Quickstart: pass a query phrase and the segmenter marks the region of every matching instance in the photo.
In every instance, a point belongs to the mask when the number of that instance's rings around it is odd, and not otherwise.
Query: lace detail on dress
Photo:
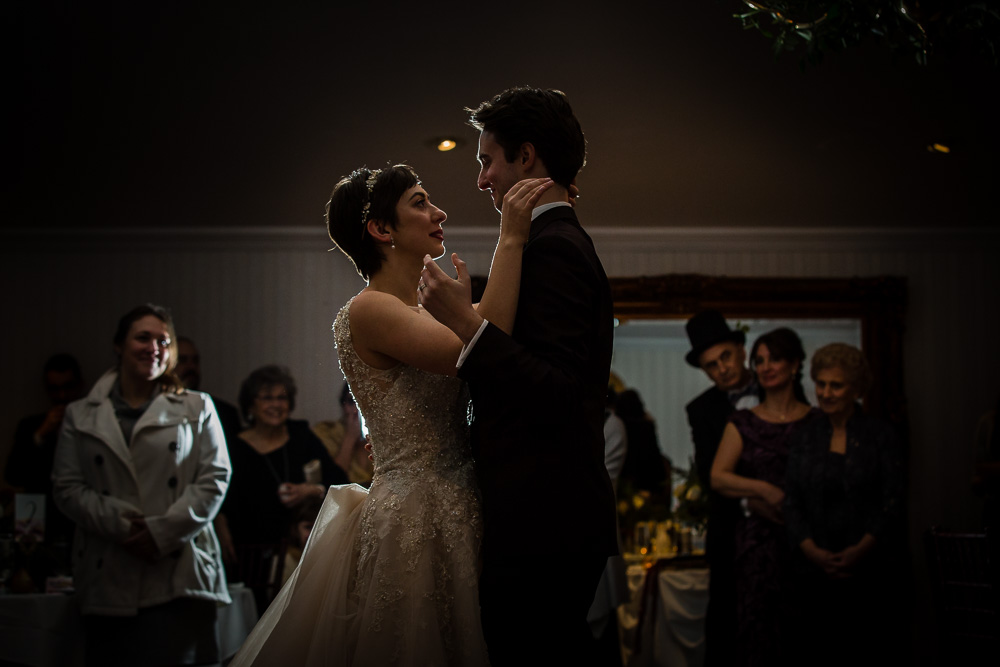
[[[481,635],[478,604],[478,558],[482,532],[479,495],[474,474],[469,437],[469,394],[464,381],[423,371],[403,364],[387,370],[374,369],[359,358],[353,347],[350,324],[351,300],[341,309],[333,326],[340,365],[369,431],[374,461],[374,476],[362,510],[357,542],[358,564],[350,590],[358,605],[361,637],[356,655],[364,655],[366,642],[382,642],[379,652],[394,644],[394,658],[400,658],[427,640],[421,636],[433,635],[454,665],[480,661]]]

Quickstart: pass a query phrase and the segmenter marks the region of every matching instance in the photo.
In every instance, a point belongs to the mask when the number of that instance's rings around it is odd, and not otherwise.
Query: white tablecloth
[[[627,572],[631,599],[618,609],[624,664],[628,667],[662,666],[677,667],[701,667],[705,661],[704,622],[708,599],[709,572],[707,568],[681,569],[657,568],[648,570],[641,565],[631,565]]]
[[[84,649],[85,641],[81,617],[72,595],[57,594],[47,595],[0,595],[0,661],[39,667],[75,667],[84,665]],[[220,606],[218,613],[221,659],[227,659],[234,655],[257,621],[258,615],[253,595],[249,589],[237,585],[230,588],[232,604]]]

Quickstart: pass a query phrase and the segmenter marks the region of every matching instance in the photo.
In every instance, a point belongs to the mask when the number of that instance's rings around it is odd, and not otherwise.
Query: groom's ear
[[[518,154],[516,159],[520,167],[526,171],[530,171],[535,165],[537,158],[535,148],[531,142],[524,142],[519,149]]]

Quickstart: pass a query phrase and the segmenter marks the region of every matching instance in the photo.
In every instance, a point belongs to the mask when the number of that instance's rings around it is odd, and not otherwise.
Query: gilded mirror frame
[[[715,308],[729,319],[852,319],[860,320],[862,347],[874,373],[875,383],[864,401],[866,412],[890,419],[905,432],[906,404],[903,382],[903,355],[902,346],[907,295],[906,278],[883,276],[856,278],[769,278],[714,276],[698,274],[664,274],[666,275],[610,278],[615,314],[619,320],[642,319],[687,319],[703,309]]]

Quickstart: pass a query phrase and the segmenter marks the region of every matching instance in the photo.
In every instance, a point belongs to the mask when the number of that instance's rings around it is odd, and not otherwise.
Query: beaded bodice
[[[355,599],[368,601],[359,623],[371,637],[393,637],[383,648],[394,647],[390,662],[397,663],[416,629],[407,621],[421,604],[434,611],[418,613],[436,619],[447,660],[440,664],[477,664],[483,646],[478,621],[478,601],[469,620],[455,610],[476,599],[479,548],[482,536],[482,518],[470,444],[470,400],[466,383],[456,378],[437,375],[403,364],[382,371],[362,361],[354,349],[350,323],[350,301],[342,308],[333,325],[340,364],[371,437],[374,470],[369,496],[362,509],[356,546],[358,561],[352,589]],[[412,597],[419,590],[419,600]]]
[[[333,324],[340,363],[370,436],[376,478],[401,471],[434,471],[445,474],[467,467],[471,462],[469,439],[470,400],[467,385],[460,379],[430,373],[404,364],[385,370],[372,368],[359,358],[353,347],[349,315],[352,299],[341,310]]]

